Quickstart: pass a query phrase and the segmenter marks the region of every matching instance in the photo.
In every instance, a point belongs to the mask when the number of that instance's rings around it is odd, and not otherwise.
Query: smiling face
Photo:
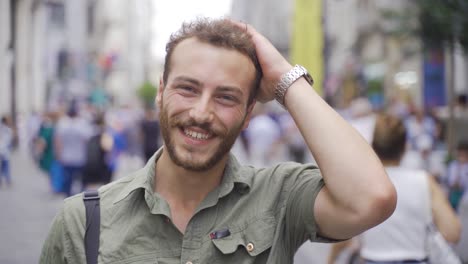
[[[253,104],[248,107],[247,103],[250,91],[255,78],[255,67],[248,57],[234,50],[214,46],[200,41],[195,38],[190,38],[183,41],[176,46],[171,58],[171,69],[168,74],[167,83],[161,83],[157,101],[160,110],[161,129],[167,152],[170,158],[175,164],[188,170],[197,171],[202,171],[210,169],[223,159],[230,150],[241,130],[247,126],[250,112]]]

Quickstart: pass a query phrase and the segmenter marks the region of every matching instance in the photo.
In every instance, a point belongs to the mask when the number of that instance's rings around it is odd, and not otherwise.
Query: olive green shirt
[[[216,189],[209,193],[197,209],[186,227],[184,235],[172,224],[170,208],[166,200],[153,191],[155,170],[155,162],[163,152],[161,148],[148,162],[146,166],[133,174],[100,188],[101,204],[101,213],[99,263],[158,263],[162,264],[171,263],[187,264],[206,263],[292,263],[296,251],[308,238],[312,241],[328,241],[318,236],[313,212],[314,204],[317,195],[324,183],[317,167],[288,162],[269,168],[255,168],[248,166],[241,166],[231,154],[221,182]],[[82,194],[65,199],[63,207],[55,218],[48,236],[43,247],[40,263],[86,263],[83,239],[86,219]]]

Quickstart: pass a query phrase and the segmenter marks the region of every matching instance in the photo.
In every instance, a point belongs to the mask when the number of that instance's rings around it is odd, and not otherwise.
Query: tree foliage
[[[145,107],[150,107],[154,105],[154,100],[157,93],[157,87],[152,84],[152,83],[148,81],[144,83],[138,88],[137,93],[138,95]]]
[[[464,50],[468,52],[468,1],[464,0],[418,0],[417,3],[419,10],[419,30],[421,38],[428,47],[441,47],[445,45],[453,46],[457,43],[460,43]]]
[[[410,36],[416,34],[421,38],[426,48],[441,48],[444,46],[452,46],[459,43],[467,53],[468,51],[468,0],[413,0],[407,2],[407,7],[403,10],[385,9],[381,10],[382,16],[387,24],[393,25],[387,28],[386,33],[396,36],[403,37]]]

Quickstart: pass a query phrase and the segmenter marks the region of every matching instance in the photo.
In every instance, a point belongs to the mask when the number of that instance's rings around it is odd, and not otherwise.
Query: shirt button
[[[246,248],[248,252],[252,252],[254,250],[254,246],[253,243],[248,243],[246,247]]]

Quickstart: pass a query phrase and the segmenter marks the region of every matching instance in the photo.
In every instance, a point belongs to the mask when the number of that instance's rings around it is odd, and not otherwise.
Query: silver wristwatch
[[[279,82],[276,87],[275,92],[275,97],[278,102],[285,107],[284,102],[284,98],[287,91],[290,86],[298,79],[302,77],[304,77],[308,83],[312,86],[314,82],[311,76],[308,72],[303,66],[299,65],[295,65],[290,71],[282,75],[282,76]]]

